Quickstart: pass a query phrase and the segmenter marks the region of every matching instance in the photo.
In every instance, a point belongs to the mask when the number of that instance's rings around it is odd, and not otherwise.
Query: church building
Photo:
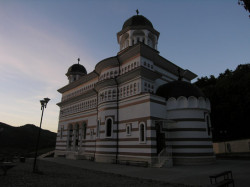
[[[200,90],[190,82],[198,76],[189,70],[183,69],[161,56],[157,48],[160,33],[154,28],[152,23],[145,17],[137,14],[124,22],[121,30],[117,34],[117,39],[120,49],[116,56],[109,57],[97,63],[94,70],[88,73],[83,65],[78,62],[70,67],[67,72],[68,84],[57,91],[62,94],[62,98],[58,105],[60,109],[57,140],[56,144],[55,157],[64,157],[70,159],[88,159],[98,162],[135,164],[145,164],[150,167],[162,167],[172,165],[201,164],[207,164],[215,161],[213,150],[210,117],[210,102]]]

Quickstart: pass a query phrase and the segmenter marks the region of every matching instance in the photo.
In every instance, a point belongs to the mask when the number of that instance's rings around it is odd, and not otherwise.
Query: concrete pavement
[[[236,187],[250,187],[250,160],[217,160],[215,164],[210,165],[194,166],[175,166],[171,168],[148,168],[131,166],[112,164],[101,163],[97,163],[92,161],[84,160],[71,160],[63,158],[44,158],[43,160],[49,161],[61,164],[69,165],[74,167],[78,167],[90,170],[102,171],[103,172],[118,174],[126,176],[163,181],[174,184],[182,184],[198,186],[206,186],[210,184],[209,175],[219,173],[228,170],[232,171],[235,182]]]

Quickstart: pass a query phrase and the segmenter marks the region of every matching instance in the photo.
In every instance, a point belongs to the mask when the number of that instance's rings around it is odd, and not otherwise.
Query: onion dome
[[[74,74],[78,74],[83,75],[87,74],[87,72],[84,66],[80,64],[74,64],[70,67],[69,68],[66,74],[68,76]]]
[[[197,97],[197,98],[201,97],[205,97],[204,93],[196,86],[190,83],[183,81],[172,81],[172,82],[164,84],[157,89],[156,94],[157,95],[164,97],[167,99],[173,97],[177,99],[178,97],[183,96],[187,98],[191,96]]]
[[[147,26],[153,28],[153,25],[152,24],[148,19],[141,15],[136,15],[134,16],[133,16],[124,22],[122,29],[122,30],[128,27],[133,26]]]
[[[75,81],[79,80],[79,78],[87,74],[87,72],[84,66],[80,64],[79,65],[80,59],[81,58],[76,59],[78,60],[78,64],[74,64],[70,67],[69,68],[66,74],[67,78],[68,76],[69,83],[71,83]]]

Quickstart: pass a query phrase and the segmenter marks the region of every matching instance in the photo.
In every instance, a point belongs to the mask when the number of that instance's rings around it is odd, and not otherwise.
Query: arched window
[[[97,123],[96,136],[98,139],[100,136],[100,120],[98,120]]]
[[[68,139],[67,144],[68,142],[68,147],[69,149],[72,145],[72,141],[73,131],[72,124],[69,124],[68,127]]]
[[[107,118],[106,121],[106,137],[111,137],[112,135],[112,125],[113,123],[112,118]]]
[[[116,97],[116,89],[114,89],[113,88],[112,99],[115,99]]]
[[[140,131],[139,137],[140,135],[139,139],[141,143],[145,143],[146,141],[146,130],[145,126],[146,128],[145,123],[140,123],[139,128],[139,133]]]
[[[76,147],[77,145],[78,147],[79,137],[79,126],[80,125],[76,124],[75,131],[75,143],[74,141]]]
[[[120,88],[120,97],[122,97],[123,91],[122,93],[122,88]]]
[[[136,92],[136,83],[134,83],[134,95]]]
[[[133,93],[133,84],[130,84],[130,95],[134,94]]]
[[[82,134],[83,138],[81,138],[85,140],[86,139],[86,135],[87,127],[86,123],[83,123],[83,125],[82,132],[83,130]]]
[[[130,123],[128,124],[126,124],[126,135],[129,136],[131,135],[131,130],[132,126],[131,128],[132,124]]]
[[[111,100],[111,90],[109,90],[108,93],[108,100]]]

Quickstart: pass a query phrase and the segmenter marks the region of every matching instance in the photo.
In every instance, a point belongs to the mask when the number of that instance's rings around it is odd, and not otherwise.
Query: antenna
[[[80,59],[81,58],[76,59],[78,60],[78,64],[79,66]]]

